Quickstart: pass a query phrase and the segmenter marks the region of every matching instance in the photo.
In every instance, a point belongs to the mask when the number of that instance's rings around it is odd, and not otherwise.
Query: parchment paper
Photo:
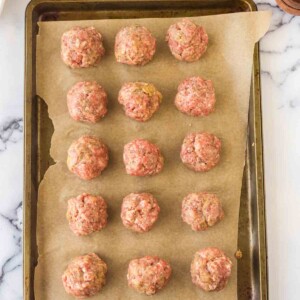
[[[237,298],[237,265],[234,256],[237,246],[238,218],[242,176],[244,166],[249,97],[254,44],[264,35],[270,23],[270,12],[255,12],[190,18],[205,27],[209,36],[209,48],[200,61],[193,63],[178,62],[171,54],[164,39],[167,29],[176,19],[151,19],[48,22],[41,23],[37,44],[37,92],[48,104],[49,115],[53,122],[55,130],[52,140],[51,155],[56,162],[46,173],[39,190],[37,228],[39,259],[35,274],[35,295],[38,300],[53,300],[72,299],[64,290],[61,280],[61,275],[73,257],[94,251],[107,262],[109,270],[106,285],[102,292],[91,299],[149,299],[127,287],[126,273],[129,260],[146,255],[157,255],[167,260],[173,268],[173,274],[168,286],[152,298],[159,299],[221,299],[228,300]],[[60,59],[60,36],[68,29],[74,26],[94,26],[103,33],[106,54],[98,66],[90,69],[72,70],[65,66]],[[206,293],[201,291],[192,284],[189,272],[194,253],[202,247],[214,246],[223,249],[233,262],[233,272],[228,285],[222,292]],[[99,178],[84,182],[68,171],[66,164],[67,150],[72,141],[87,133],[98,135],[110,148],[109,166]],[[96,80],[106,89],[109,99],[109,113],[98,125],[89,125],[73,121],[68,115],[66,103],[66,93],[71,86],[81,80]],[[68,199],[83,192],[102,195],[109,204],[109,222],[106,229],[87,237],[76,237],[70,230],[65,217]],[[113,50],[115,34],[121,27],[132,23],[146,25],[157,39],[157,52],[152,62],[142,67],[126,66],[115,62]],[[217,101],[215,112],[208,117],[195,118],[179,113],[173,104],[178,84],[187,76],[199,75],[214,81]],[[188,169],[181,163],[179,155],[181,144],[185,135],[194,131],[209,131],[221,138],[223,145],[221,163],[208,173],[196,173]],[[139,81],[153,82],[164,96],[161,107],[151,120],[145,123],[139,123],[126,117],[117,101],[118,90],[125,81]],[[181,201],[189,192],[208,191],[217,193],[223,204],[226,218],[217,225],[204,232],[193,232],[181,219]],[[122,198],[129,192],[151,192],[157,197],[161,210],[160,216],[152,231],[145,234],[136,234],[124,228],[119,217]],[[165,158],[165,167],[161,174],[147,178],[139,178],[126,175],[122,159],[123,145],[135,138],[146,138],[159,146]]]

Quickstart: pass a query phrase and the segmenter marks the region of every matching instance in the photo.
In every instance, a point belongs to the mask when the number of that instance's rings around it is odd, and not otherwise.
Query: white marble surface
[[[299,280],[300,276],[300,262],[298,253],[300,248],[300,194],[299,190],[300,182],[299,172],[300,168],[300,135],[300,17],[295,17],[281,11],[276,5],[274,0],[257,0],[259,10],[273,10],[273,18],[270,30],[260,43],[261,56],[264,149],[268,239],[270,300],[300,300]],[[22,227],[23,153],[23,102],[24,42],[23,38],[24,24],[24,12],[28,0],[7,0],[0,18],[0,176],[1,187],[0,210],[0,300],[13,300],[22,299],[22,260],[21,237]]]

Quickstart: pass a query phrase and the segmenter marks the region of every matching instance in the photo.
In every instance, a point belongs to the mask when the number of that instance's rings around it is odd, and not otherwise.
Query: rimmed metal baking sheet
[[[53,163],[49,154],[50,142],[53,131],[52,123],[48,117],[46,104],[36,96],[36,88],[35,84],[36,68],[35,62],[36,54],[36,38],[38,31],[37,21],[83,20],[88,19],[163,17],[175,17],[209,15],[247,11],[255,11],[256,7],[252,0],[190,0],[186,1],[174,0],[154,0],[148,1],[140,0],[128,1],[106,0],[99,1],[93,0],[32,0],[28,6],[26,12],[25,93],[25,138],[24,149],[25,153],[24,190],[24,231],[23,235],[24,279],[24,299],[29,300],[35,299],[33,286],[34,280],[34,271],[37,261],[36,228],[37,194],[38,186],[48,166]],[[238,263],[238,296],[239,300],[248,299],[268,299],[267,276],[267,252],[266,248],[264,198],[262,147],[260,83],[259,53],[257,44],[254,53],[254,59],[250,101],[248,137],[248,142],[241,198],[239,224],[238,247],[243,251],[243,257]]]

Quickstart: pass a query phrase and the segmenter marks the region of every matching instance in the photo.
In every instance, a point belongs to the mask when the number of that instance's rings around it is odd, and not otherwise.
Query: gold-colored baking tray
[[[256,7],[252,0],[131,0],[127,1],[109,0],[32,0],[28,6],[26,12],[25,99],[25,144],[24,203],[24,232],[23,236],[24,286],[24,300],[34,300],[34,271],[37,261],[36,230],[37,195],[38,187],[46,170],[53,162],[49,154],[50,142],[53,131],[52,123],[48,117],[46,104],[36,96],[36,37],[38,33],[37,21],[47,21],[122,18],[167,17],[195,16],[238,12],[245,11],[255,11]],[[253,71],[250,100],[248,142],[241,198],[239,224],[238,247],[242,250],[243,256],[238,263],[238,299],[268,299],[267,274],[267,257],[265,223],[264,184],[263,180],[261,103],[260,94],[260,74],[258,45],[255,45]]]

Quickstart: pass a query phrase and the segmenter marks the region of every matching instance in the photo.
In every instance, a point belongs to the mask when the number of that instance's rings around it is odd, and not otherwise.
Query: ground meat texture
[[[221,146],[221,142],[219,138],[212,134],[203,132],[205,133],[196,132],[187,135],[184,140],[182,145],[180,154],[182,162],[188,167],[193,170],[197,172],[202,172],[207,171],[211,169],[217,165],[220,159]]]
[[[164,159],[158,147],[154,144],[153,144],[146,140],[142,139],[137,139],[125,145],[124,148],[123,158],[127,174],[135,176],[143,176],[154,175],[158,173],[162,170],[164,163]]]
[[[69,91],[67,95],[67,104],[70,115],[74,120],[79,121],[90,123],[94,123],[98,122],[101,118],[105,116],[107,112],[107,95],[104,89],[96,82],[85,81],[76,83]]]
[[[224,212],[222,208],[221,204],[218,198],[215,194],[202,192],[204,193],[192,193],[188,195],[183,199],[182,206],[182,217],[183,221],[191,226],[192,230],[197,231],[203,231],[219,222],[224,216]]]
[[[202,55],[206,51],[208,43],[208,36],[204,28],[200,26],[195,24],[188,19],[182,19],[182,20],[170,26],[167,33],[166,38],[171,52],[175,58],[182,61],[191,62],[199,60]]]
[[[107,167],[108,161],[108,149],[106,145],[102,141],[96,137],[87,135],[81,137],[77,140],[73,142],[69,148],[68,153],[67,163],[69,170],[75,174],[82,179],[89,180],[94,178],[100,175],[103,170]]]
[[[215,97],[215,92],[213,84],[211,80],[206,80],[199,77],[190,77],[185,80],[178,86],[178,90],[177,94],[175,98],[175,104],[178,110],[188,115],[193,116],[206,116],[215,110],[214,109],[216,100]]]
[[[163,288],[167,283],[171,275],[172,270],[170,265],[165,261],[155,256],[146,256],[141,258],[132,260],[130,261],[127,275],[128,285],[140,293],[143,293],[147,295],[152,295]]]
[[[196,252],[193,260],[191,266],[191,270],[192,282],[197,286],[202,289],[206,291],[219,291],[223,289],[226,285],[228,281],[231,274],[232,264],[231,260],[224,254],[224,252],[217,248],[205,248]]]
[[[160,211],[160,207],[158,205],[157,201],[154,196],[149,193],[132,193],[128,195],[123,199],[121,214],[121,218],[124,226],[134,231],[142,233],[148,231],[152,228],[158,217]]]
[[[70,30],[66,32],[62,35],[61,42],[61,55],[63,62],[67,65],[72,68],[84,68],[89,67],[95,65],[100,58],[104,55],[105,51],[103,45],[103,39],[101,33],[99,32],[93,27],[81,28],[83,27],[75,27]]]
[[[90,195],[86,193],[84,193],[76,197],[68,200],[67,219],[69,223],[70,228],[77,236],[88,235],[96,231],[102,230],[107,224],[107,217],[108,219],[107,210],[107,205],[105,201],[102,197]]]
[[[74,258],[68,266],[62,276],[63,285],[67,293],[75,297],[80,298],[84,298],[93,296],[97,294],[102,288],[106,282],[107,264],[94,253],[89,254],[85,255]]]
[[[145,27],[138,25],[133,25],[122,28],[117,34],[115,40],[115,55],[117,62],[130,65],[144,65],[151,61],[155,53],[156,49],[156,39],[152,35],[150,31]]]
[[[156,111],[157,111],[162,100],[162,96],[160,92],[156,88],[153,84],[149,83],[141,82],[130,82],[124,84],[121,89],[119,93],[118,99],[119,103],[124,106],[124,110],[126,115],[131,118],[138,121],[145,121],[149,120]]]

